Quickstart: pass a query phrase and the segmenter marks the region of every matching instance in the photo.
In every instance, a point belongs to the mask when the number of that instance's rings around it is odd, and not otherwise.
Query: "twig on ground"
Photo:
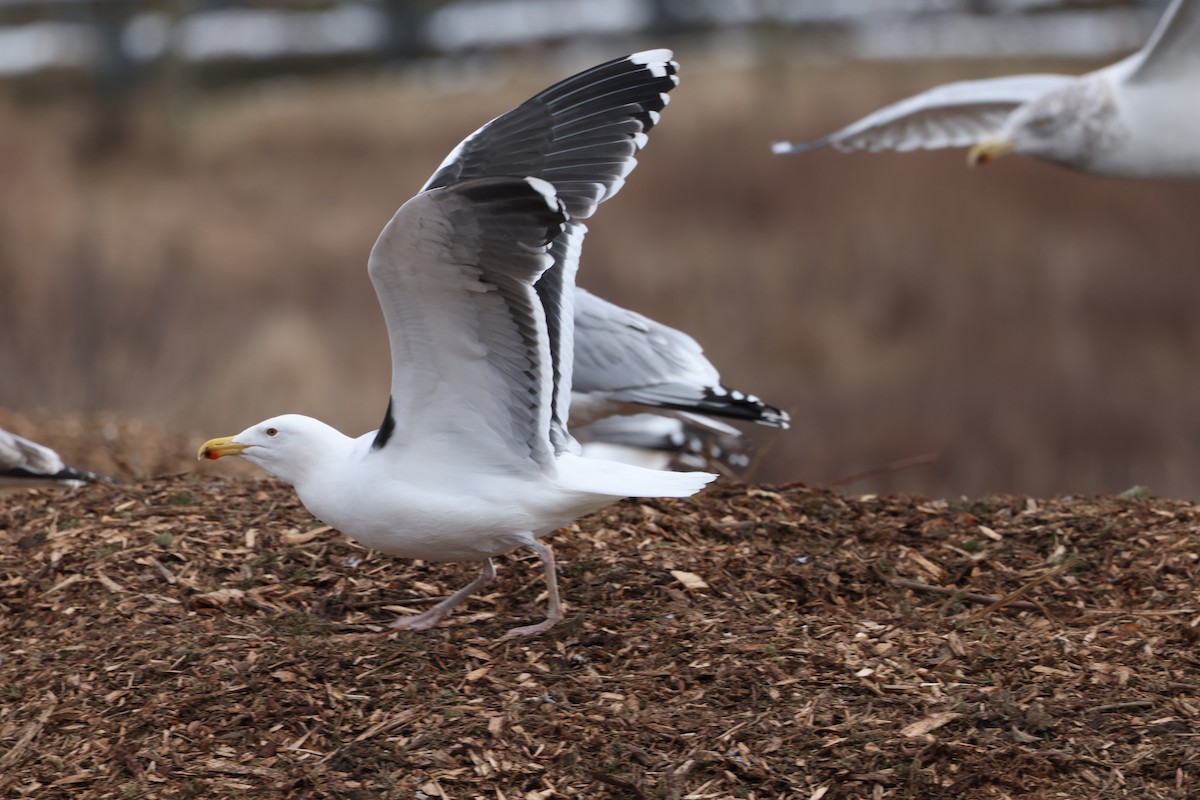
[[[976,611],[965,620],[962,624],[971,624],[979,621],[1005,606],[1012,605],[1031,590],[1052,580],[1060,575],[1080,560],[1078,557],[1071,557],[1066,560],[1056,567],[996,601],[987,607]],[[1036,608],[1041,609],[1037,604],[1031,604]]]
[[[937,586],[910,579],[892,575],[881,574],[884,580],[896,586],[944,596],[953,596],[963,600],[979,604],[996,604],[1000,600],[993,596],[970,592],[950,587]],[[1027,601],[1016,601],[1008,604],[1015,608],[1026,610],[1039,610],[1036,605]]]
[[[1137,701],[1133,701],[1113,703],[1099,705],[1087,708],[1083,712],[1089,714],[1131,709],[1148,708],[1154,707],[1155,703],[1149,700],[1141,700]]]

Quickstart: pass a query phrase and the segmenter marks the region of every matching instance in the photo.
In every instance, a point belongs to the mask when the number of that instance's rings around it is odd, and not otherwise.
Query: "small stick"
[[[1059,576],[1070,567],[1080,560],[1078,557],[1071,557],[1056,567],[1000,599],[988,607],[978,610],[965,620],[962,624],[971,624],[981,620],[997,610],[1007,605],[1013,605],[1015,601],[1027,594],[1031,590]]]
[[[965,591],[958,589],[927,584],[918,581],[897,576],[883,575],[884,580],[896,586],[946,596],[955,596],[968,601],[980,604],[994,604],[998,602],[998,597]],[[1035,604],[1025,601],[1017,601],[1008,604],[1013,607],[1028,610],[1038,610]]]
[[[1095,706],[1085,709],[1085,713],[1102,713],[1119,710],[1143,708],[1151,708],[1156,704],[1152,701],[1148,700],[1139,700],[1106,704]]]

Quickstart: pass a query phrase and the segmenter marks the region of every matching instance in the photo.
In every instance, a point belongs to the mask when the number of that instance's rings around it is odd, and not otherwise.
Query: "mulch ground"
[[[725,483],[689,501],[624,502],[554,535],[568,618],[543,637],[500,642],[504,631],[545,613],[536,559],[503,558],[498,583],[432,632],[398,634],[383,627],[393,615],[466,583],[476,571],[471,564],[417,564],[369,552],[311,519],[288,488],[269,480],[185,475],[81,490],[19,490],[0,497],[0,796],[47,798],[676,798],[1186,798],[1200,793],[1200,565],[1196,551],[1200,508],[1187,502],[1141,498],[993,498],[957,503],[908,497],[851,497],[803,487],[761,488]]]

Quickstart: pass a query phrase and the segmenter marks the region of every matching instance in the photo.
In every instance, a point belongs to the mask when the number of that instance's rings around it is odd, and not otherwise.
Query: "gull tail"
[[[614,497],[687,497],[693,495],[719,476],[704,472],[678,472],[655,470],[643,467],[606,460],[592,459],[562,453],[557,459],[558,482],[561,487],[570,490]]]

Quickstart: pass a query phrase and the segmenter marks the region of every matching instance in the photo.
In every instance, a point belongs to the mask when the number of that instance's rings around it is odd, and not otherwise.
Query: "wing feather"
[[[797,143],[779,142],[772,144],[775,154],[796,154],[827,146],[846,152],[861,150],[871,151],[929,149],[969,146],[998,131],[1006,118],[1016,107],[1076,80],[1070,76],[1041,74],[1012,76],[946,84],[889,105],[832,134],[814,141]]]
[[[1134,64],[1126,80],[1130,82],[1145,83],[1187,78],[1200,80],[1200,0],[1175,0],[1168,8],[1145,46],[1132,57]]]
[[[65,465],[62,460],[54,450],[4,430],[0,428],[0,473],[19,470],[30,474],[45,475],[52,475],[63,469]]]
[[[79,486],[86,481],[100,481],[113,482],[112,478],[65,464],[57,452],[50,448],[0,428],[0,478],[51,480]]]
[[[597,205],[615,193],[636,164],[635,153],[646,143],[646,133],[655,125],[671,90],[678,84],[676,65],[669,50],[655,50],[615,59],[565,79],[483,126],[458,145],[421,190],[425,191],[468,179],[492,176],[533,176],[552,181],[572,218],[585,219],[593,213]]]
[[[576,449],[567,429],[573,368],[571,354],[574,349],[574,282],[586,227],[576,220],[592,216],[598,204],[615,195],[637,163],[635,154],[647,143],[647,132],[655,125],[672,89],[678,84],[677,67],[669,50],[653,50],[615,59],[565,79],[483,126],[458,144],[421,191],[488,176],[530,176],[550,181],[573,220],[549,251],[554,262],[537,283],[537,291],[546,313],[553,371],[550,438],[554,452]]]
[[[753,396],[723,387],[718,371],[704,355],[701,346],[689,335],[604,300],[582,289],[577,289],[575,303],[576,344],[573,390],[578,401],[573,426],[580,426],[603,416],[623,411],[619,405],[627,403],[734,418],[776,427],[787,427],[788,415]]]
[[[575,280],[583,239],[587,229],[584,224],[571,219],[562,235],[556,238],[550,249],[553,264],[534,285],[545,311],[551,353],[575,354],[575,309],[576,295]],[[577,445],[568,431],[568,425],[574,357],[552,358],[554,388],[551,406],[550,435],[554,453],[577,450]]]
[[[569,220],[551,185],[534,178],[482,178],[419,194],[401,207],[382,232],[370,255],[369,271],[387,323],[393,360],[391,440],[413,449],[428,445],[430,451],[448,448],[472,454],[480,465],[489,464],[497,469],[554,470],[550,438],[552,367],[545,314],[534,284],[554,263],[549,251]]]

